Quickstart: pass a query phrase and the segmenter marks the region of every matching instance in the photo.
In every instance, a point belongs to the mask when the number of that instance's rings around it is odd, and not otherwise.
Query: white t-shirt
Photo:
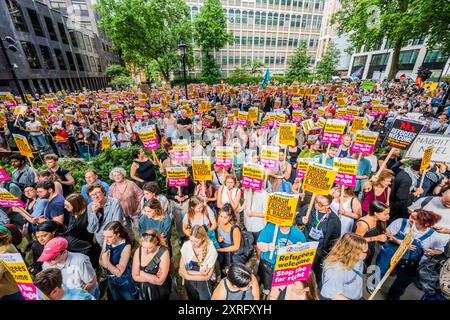
[[[207,268],[213,268],[215,264],[218,254],[216,250],[212,241],[208,239],[209,244],[208,245],[208,251],[205,258],[200,265],[200,272],[204,271]],[[186,241],[183,245],[180,251],[182,256],[183,256],[185,262],[187,263],[190,261],[198,261],[197,257],[195,255],[192,245],[191,241]]]
[[[268,197],[268,192],[263,189],[259,191],[254,191],[253,197],[253,201],[250,201],[251,198],[251,189],[245,189],[244,196],[245,199],[248,199],[244,208],[244,224],[246,228],[249,232],[259,232],[266,226],[266,222],[263,217],[249,217],[248,214],[249,210],[259,213],[264,213]],[[250,206],[250,202],[251,202],[251,209]]]
[[[65,265],[62,267],[55,266],[50,264],[46,262],[43,263],[43,270],[51,268],[58,268],[61,270],[63,283],[66,287],[70,288],[74,288],[83,289],[84,286],[91,281],[96,274],[94,268],[93,268],[88,256],[81,253],[68,252],[68,256]]]
[[[437,232],[433,232],[431,236],[426,239],[422,241],[422,248],[435,249],[445,251],[445,247],[446,243],[441,236]],[[394,236],[400,231],[403,219],[401,218],[392,222],[386,229],[386,231],[394,235]],[[413,225],[413,238],[418,239],[428,232],[429,228],[427,228],[423,231],[418,231],[416,227],[417,226]],[[403,232],[408,233],[411,227],[408,222]]]
[[[320,294],[324,297],[330,299],[339,294],[341,294],[352,300],[359,300],[363,295],[362,288],[363,290],[363,261],[359,261],[351,270],[343,270],[340,261],[331,266],[325,266],[323,270],[322,279],[322,286]]]
[[[355,220],[352,218],[344,215],[340,215],[339,217],[341,222],[341,238],[345,233],[352,232]],[[343,206],[345,211],[347,212],[353,211],[352,206],[351,208],[352,200],[354,198],[351,198],[344,202]],[[339,212],[339,203],[335,200],[334,199],[330,206],[333,211],[338,214]]]
[[[445,207],[442,203],[441,197],[434,197],[422,208],[425,210],[431,211],[441,216],[442,218],[436,225],[437,227],[450,228],[450,208]],[[411,211],[418,210],[416,209],[421,209],[421,203],[427,198],[425,197],[419,199],[407,208]],[[442,238],[448,242],[450,239],[450,235],[448,234],[438,233]]]
[[[34,136],[41,135],[42,133],[42,124],[38,121],[36,120],[32,122],[30,121],[26,122],[25,126],[31,129],[29,130],[36,130],[41,127],[41,130],[38,132],[30,132],[30,135]]]

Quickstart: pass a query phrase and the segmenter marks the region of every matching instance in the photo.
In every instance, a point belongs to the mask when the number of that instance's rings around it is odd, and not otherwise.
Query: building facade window
[[[389,57],[390,54],[389,53],[386,53],[382,54],[377,54],[373,55],[371,60],[370,65],[377,66],[383,66],[387,65],[387,64]]]
[[[40,21],[38,16],[35,10],[29,9],[27,9],[33,28],[34,32],[36,36],[44,37],[44,35]]]
[[[49,47],[41,45],[40,48],[41,54],[44,60],[44,64],[46,69],[52,70],[56,68],[55,67]]]
[[[75,31],[73,30],[69,30],[69,33],[71,41],[72,46],[78,48],[78,43],[76,37]]]
[[[435,50],[428,50],[424,59],[423,63],[434,63],[439,62],[437,63],[447,62],[445,61],[449,58],[442,53],[437,49],[433,49]]]
[[[24,32],[28,32],[28,28],[26,24],[24,16],[21,8],[17,3],[15,0],[6,0],[6,2],[8,9],[10,15],[16,29],[16,30]]]
[[[68,41],[67,35],[63,23],[59,22],[56,24],[58,25],[58,29],[60,34],[61,40],[64,44],[69,44]]]
[[[26,58],[29,64],[30,69],[40,69],[42,68],[39,60],[37,54],[34,44],[25,41],[21,41],[21,44]]]
[[[78,66],[78,69],[81,71],[85,71],[85,70],[82,59],[80,54],[76,53],[75,55]]]
[[[84,40],[86,47],[86,49],[90,52],[92,52],[92,48],[89,37],[88,35],[84,35]]]
[[[58,41],[57,35],[55,29],[53,25],[53,22],[51,18],[46,16],[44,18],[46,24],[47,30],[49,34],[51,40],[56,41]]]
[[[54,50],[55,54],[59,69],[62,70],[67,70],[67,67],[63,56],[63,52],[59,49],[55,48]]]
[[[419,50],[409,50],[407,51],[401,51],[399,57],[399,64],[402,65],[408,64],[413,65],[414,65],[417,59],[419,52]]]
[[[66,51],[66,56],[68,61],[69,67],[71,71],[75,71],[77,70],[76,67],[74,59],[72,53],[70,51]]]

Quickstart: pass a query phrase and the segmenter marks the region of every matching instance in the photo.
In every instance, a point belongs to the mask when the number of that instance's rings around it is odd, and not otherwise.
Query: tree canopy
[[[307,50],[307,47],[305,43],[301,43],[297,48],[293,56],[289,59],[288,64],[289,64],[286,76],[291,80],[295,80],[302,81],[306,79],[311,73],[311,57]]]

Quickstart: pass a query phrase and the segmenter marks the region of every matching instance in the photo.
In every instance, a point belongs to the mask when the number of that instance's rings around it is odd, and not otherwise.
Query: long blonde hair
[[[329,254],[324,261],[324,266],[330,266],[338,262],[342,263],[342,270],[349,270],[353,268],[360,259],[361,253],[367,250],[368,246],[367,241],[362,237],[353,233],[345,233],[343,237],[338,240],[331,250]]]
[[[167,248],[167,244],[165,240],[162,238],[161,234],[158,230],[151,228],[153,229],[149,229],[141,234],[140,243],[141,245],[143,242],[147,242],[151,243],[156,246],[162,246]]]
[[[203,261],[204,261],[207,255],[209,246],[209,238],[204,227],[200,225],[197,225],[192,228],[191,236],[195,237],[197,239],[202,241],[202,253],[201,257],[197,257],[202,261],[198,261],[200,265]]]

